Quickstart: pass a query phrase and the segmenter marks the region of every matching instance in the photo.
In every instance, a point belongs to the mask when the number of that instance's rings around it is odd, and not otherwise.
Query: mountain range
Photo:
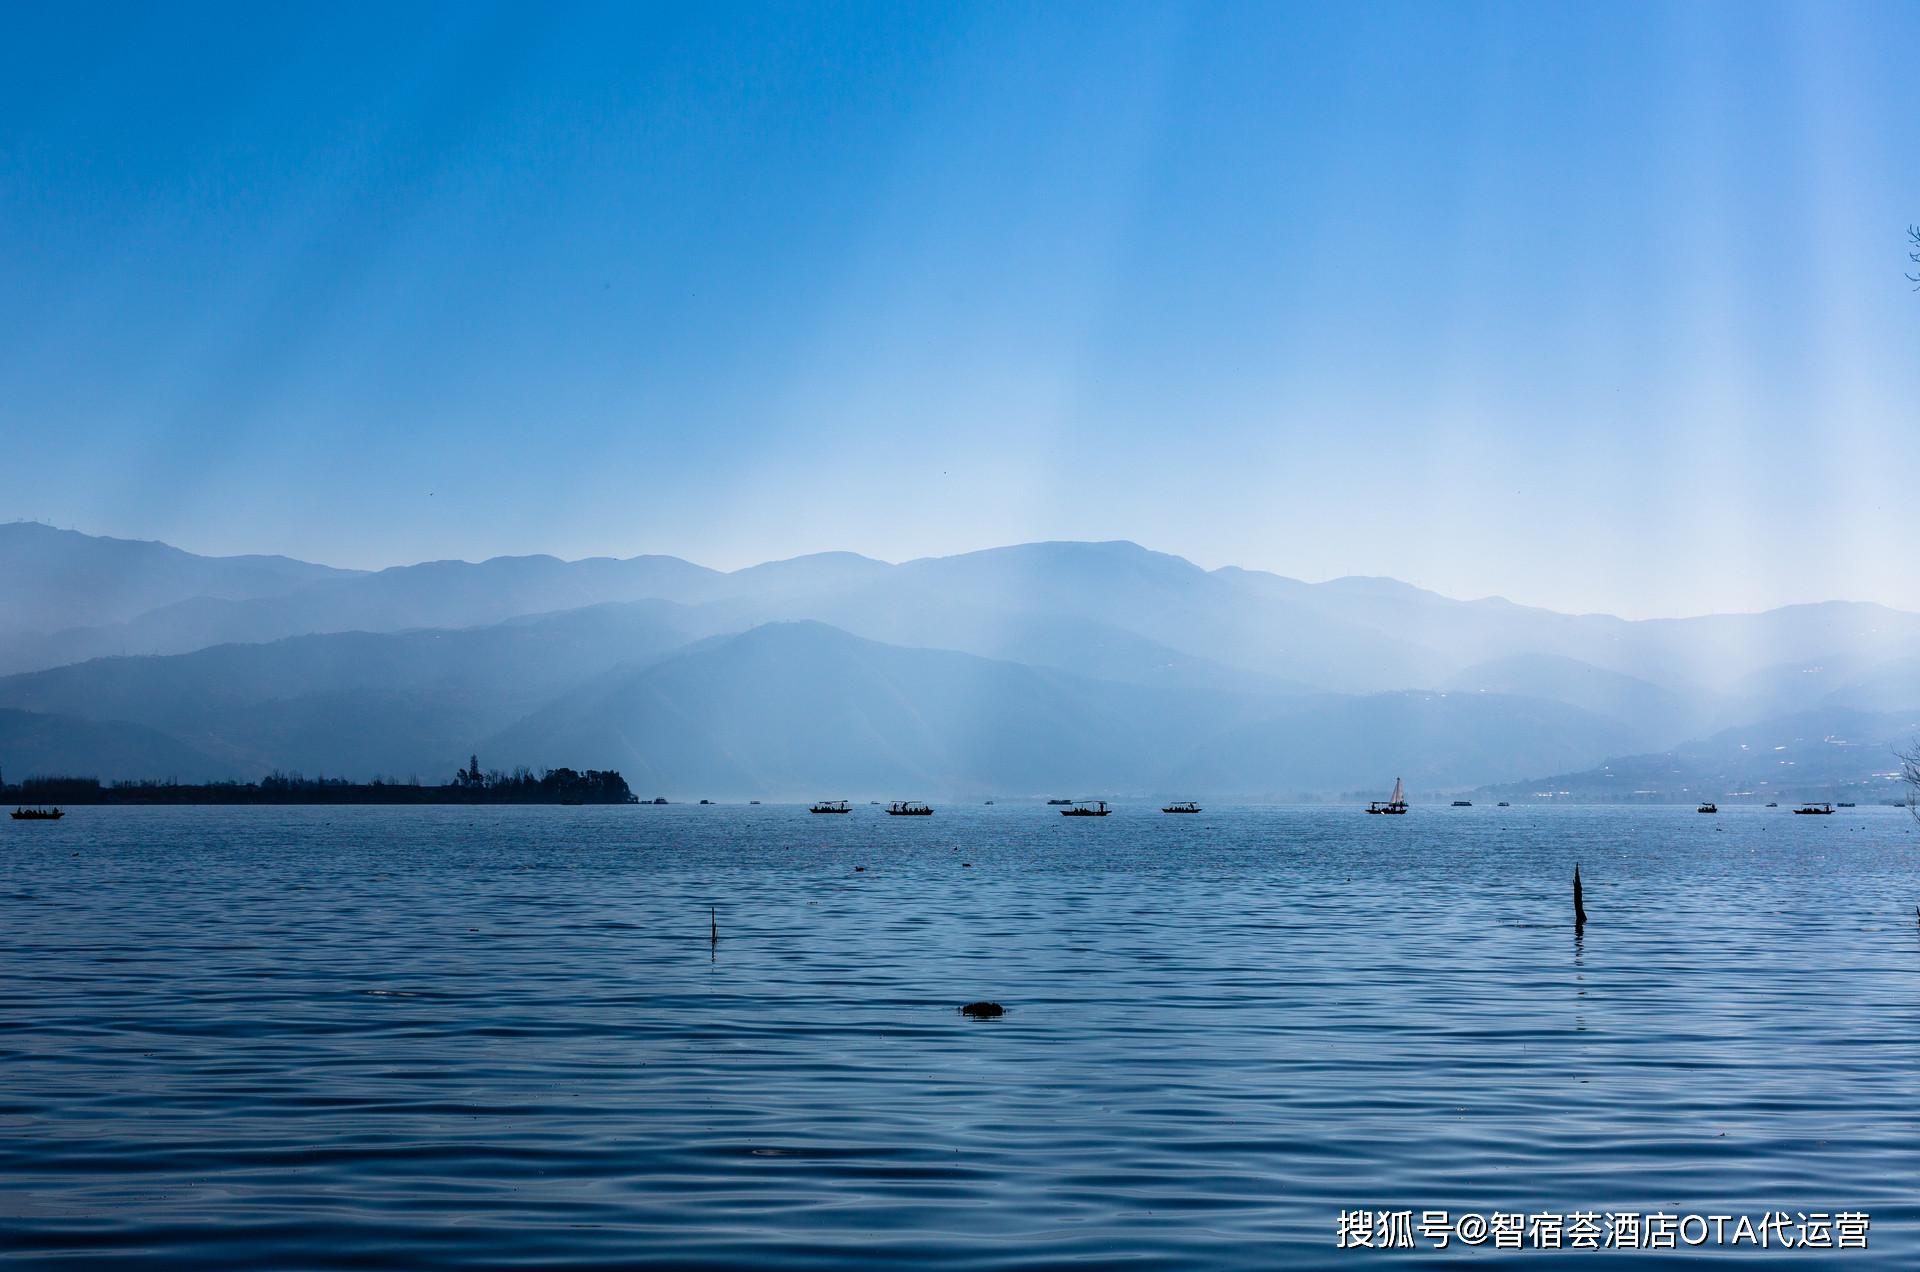
[[[491,766],[618,767],[637,789],[677,796],[974,798],[1062,793],[1287,799],[1377,790],[1402,775],[1417,792],[1516,788],[1671,755],[1704,765],[1687,787],[1742,782],[1713,740],[1741,732],[1873,738],[1842,763],[1805,769],[1810,791],[1875,780],[1920,705],[1920,614],[1841,601],[1748,614],[1638,621],[1447,597],[1387,578],[1344,578],[1316,584],[1234,567],[1211,570],[1127,542],[1041,542],[892,564],[848,553],[820,553],[724,573],[664,555],[567,561],[536,555],[353,572],[272,556],[211,557],[20,522],[0,530],[0,773],[86,772],[108,778],[250,778],[271,770],[443,780],[476,747]]]

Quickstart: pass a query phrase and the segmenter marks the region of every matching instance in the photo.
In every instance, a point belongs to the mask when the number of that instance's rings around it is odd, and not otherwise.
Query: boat
[[[1451,802],[1451,807],[1473,807],[1471,801],[1463,800],[1455,800]]]
[[[1856,807],[1855,802],[1841,801],[1835,806],[1839,808],[1851,808]]]
[[[1793,810],[1796,815],[1832,815],[1835,807],[1830,803],[1818,804],[1809,803]]]
[[[928,804],[909,801],[898,801],[888,805],[886,810],[889,815],[902,816],[931,816],[934,810]]]
[[[1704,814],[1717,814],[1718,810],[1716,803],[1706,802],[1698,806],[1697,812]]]
[[[1049,806],[1061,806],[1072,805],[1075,801],[1068,799],[1050,799],[1046,801]]]
[[[1402,779],[1396,777],[1396,782],[1389,800],[1383,803],[1376,801],[1369,804],[1365,811],[1370,814],[1404,814],[1409,810],[1405,797]]]
[[[991,800],[984,801],[984,806],[994,806],[995,801]]]
[[[1510,801],[1499,801],[1497,806],[1503,808],[1510,807]]]
[[[1162,808],[1162,812],[1166,814],[1197,814],[1203,811],[1197,803],[1189,801],[1171,804]]]
[[[15,820],[59,820],[65,815],[60,808],[31,808],[17,807],[10,816]]]
[[[1779,806],[1776,801],[1770,801],[1764,806],[1767,808],[1775,808]]]
[[[845,814],[850,813],[850,805],[848,801],[839,800],[837,801],[821,801],[810,806],[809,812],[816,814]]]
[[[1103,817],[1109,815],[1109,811],[1104,801],[1095,801],[1093,805],[1081,804],[1060,810],[1063,816]]]

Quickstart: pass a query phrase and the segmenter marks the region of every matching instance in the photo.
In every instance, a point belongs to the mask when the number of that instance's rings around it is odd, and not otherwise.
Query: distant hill
[[[281,595],[315,583],[352,577],[354,573],[276,556],[202,557],[159,543],[90,536],[33,522],[0,523],[0,638],[126,621],[159,607],[201,597],[236,601]]]
[[[1274,713],[1219,734],[1191,753],[1162,780],[1165,788],[1278,800],[1337,792],[1375,791],[1383,799],[1396,778],[1404,778],[1417,798],[1428,798],[1475,784],[1486,773],[1522,774],[1544,761],[1576,764],[1619,747],[1630,734],[1621,723],[1558,702],[1509,695],[1406,691],[1350,697],[1331,695],[1289,702]]]
[[[170,657],[111,658],[0,679],[0,706],[136,725],[162,733],[217,761],[221,775],[256,777],[275,768],[353,776],[432,774],[435,780],[468,754],[474,742],[592,677],[621,664],[640,664],[682,645],[699,631],[685,608],[658,601],[596,607],[473,629],[314,635],[255,645],[226,645]],[[135,777],[164,776],[157,756],[101,775]],[[30,751],[0,751],[0,763],[42,762]],[[526,764],[552,762],[550,755],[525,756]]]
[[[1498,694],[1544,699],[1570,705],[1614,721],[1625,736],[1643,745],[1660,745],[1699,731],[1713,719],[1718,700],[1705,693],[1682,694],[1654,683],[1573,659],[1549,654],[1516,654],[1474,665],[1452,675],[1449,687],[1461,692]]]
[[[615,602],[698,596],[718,574],[670,557],[640,557],[622,561],[599,559],[571,562],[538,556],[494,558],[480,563],[436,562],[326,580],[280,594],[243,599],[204,595],[170,603],[118,624],[54,632],[40,638],[0,642],[0,670],[29,670],[109,655],[184,653],[218,644],[267,642],[305,634],[357,631],[388,632],[427,627],[456,628],[490,624],[521,616]]]
[[[0,775],[13,784],[30,777],[120,775],[195,781],[232,779],[240,775],[225,763],[162,733],[128,722],[106,722],[0,708]]]
[[[1119,793],[1272,796],[1390,784],[1399,772],[1430,783],[1457,783],[1473,772],[1521,772],[1540,755],[1598,756],[1621,737],[1618,727],[1559,704],[1475,695],[1285,696],[1126,685],[956,653],[885,646],[813,622],[763,626],[740,636],[708,641],[645,669],[609,673],[485,742],[488,753],[510,756],[544,753],[561,743],[623,771],[636,788],[801,798],[828,795],[945,797],[981,794]]]
[[[1905,797],[1896,750],[1913,746],[1920,737],[1920,709],[1897,712],[1867,712],[1841,708],[1827,708],[1744,724],[1660,752],[1617,756],[1595,766],[1484,788],[1480,793],[1489,798],[1660,802],[1737,801],[1880,800]]]
[[[1008,779],[1007,765],[965,749],[977,738],[1011,756],[1043,737],[1057,771],[1114,762],[1108,785],[1267,793],[1369,789],[1397,774],[1423,784],[1472,786],[1530,773],[1578,773],[1605,756],[1651,755],[1732,726],[1812,711],[1888,712],[1920,707],[1920,615],[1841,601],[1759,613],[1648,621],[1555,613],[1494,598],[1456,600],[1393,579],[1350,577],[1317,584],[1235,567],[1212,569],[1126,541],[1032,543],[892,564],[849,553],[819,553],[723,573],[665,555],[566,561],[544,556],[432,562],[363,574],[269,557],[215,558],[25,525],[0,533],[0,563],[13,590],[0,625],[0,706],[147,727],[221,764],[317,767],[362,776],[446,765],[484,737],[563,741],[557,721],[652,756],[654,720],[679,709],[686,740],[717,739],[699,766],[697,745],[674,762],[707,782],[811,779],[813,771],[754,750],[744,701],[687,684],[627,719],[579,695],[667,692],[669,675],[694,675],[704,658],[745,659],[724,642],[687,651],[689,665],[669,673],[662,660],[692,642],[778,624],[823,624],[895,654],[838,655],[786,635],[791,667],[766,667],[754,690],[769,702],[834,669],[856,697],[885,682],[902,702],[954,702],[938,723],[907,709],[850,716],[823,700],[792,719],[764,718],[819,759],[857,756],[861,736],[895,757],[890,770],[871,757],[850,770],[967,784]],[[645,775],[634,763],[562,746],[525,750],[511,762],[547,763],[554,754]],[[1046,703],[1093,726],[1088,734],[1032,714]],[[939,651],[1001,666],[992,674],[924,656]],[[639,690],[620,664],[661,667]],[[844,737],[808,722],[840,720]],[[968,733],[983,718],[1002,732]]]

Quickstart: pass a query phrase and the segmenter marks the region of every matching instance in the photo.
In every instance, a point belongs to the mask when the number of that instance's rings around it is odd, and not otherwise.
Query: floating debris
[[[980,1001],[964,1005],[959,1009],[961,1013],[972,1018],[996,1018],[1005,1014],[1005,1009],[998,1003],[987,1001]]]

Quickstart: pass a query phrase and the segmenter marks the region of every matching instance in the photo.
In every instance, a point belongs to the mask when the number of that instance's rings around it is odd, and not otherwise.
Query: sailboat
[[[1370,814],[1405,814],[1409,809],[1404,793],[1403,782],[1398,776],[1390,798],[1386,803],[1371,802],[1365,811]]]

